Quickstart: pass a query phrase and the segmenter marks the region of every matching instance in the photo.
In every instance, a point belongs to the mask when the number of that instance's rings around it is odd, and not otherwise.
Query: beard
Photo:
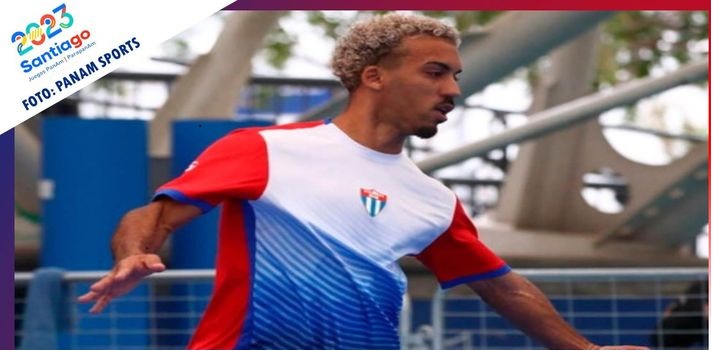
[[[436,134],[438,130],[436,126],[428,126],[423,127],[420,127],[412,134],[418,137],[423,139],[427,139],[432,137]]]

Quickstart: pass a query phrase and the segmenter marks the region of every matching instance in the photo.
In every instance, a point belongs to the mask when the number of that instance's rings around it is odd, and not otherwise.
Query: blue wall
[[[110,248],[110,239],[122,215],[131,209],[144,205],[147,201],[147,164],[146,123],[142,121],[96,120],[87,120],[75,118],[44,118],[42,128],[43,137],[42,156],[42,228],[43,234],[40,265],[44,267],[58,267],[68,270],[109,270],[113,264]],[[90,348],[96,346],[106,346],[114,339],[128,346],[141,346],[148,343],[148,320],[144,318],[125,318],[116,320],[113,324],[125,332],[113,336],[107,331],[100,331],[109,324],[111,315],[106,313],[94,316],[86,314],[89,308],[88,304],[81,307],[81,316],[70,323],[77,329],[87,334],[74,335],[72,348]],[[145,312],[149,309],[146,301],[131,301],[132,297],[146,296],[147,290],[145,286],[141,286],[105,311],[130,312]],[[60,348],[68,348],[71,343],[69,335],[64,331],[59,338]],[[70,298],[87,290],[89,285],[77,286],[76,292],[69,293]]]

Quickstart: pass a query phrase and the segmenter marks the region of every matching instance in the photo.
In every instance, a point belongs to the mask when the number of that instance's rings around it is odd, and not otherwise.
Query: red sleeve
[[[510,272],[510,267],[482,243],[478,238],[478,233],[473,223],[464,211],[458,200],[452,221],[448,229],[419,254],[416,257],[435,274],[441,285],[445,289],[461,284],[477,280],[497,277]]]
[[[253,200],[260,197],[266,186],[268,178],[268,165],[266,143],[256,128],[235,131],[218,140],[201,153],[199,157],[186,169],[182,175],[160,187],[154,197],[168,196],[178,201],[192,204],[207,212],[226,199],[246,199]]]

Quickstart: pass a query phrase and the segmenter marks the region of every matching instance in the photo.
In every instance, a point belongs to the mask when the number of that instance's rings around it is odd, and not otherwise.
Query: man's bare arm
[[[132,290],[142,279],[150,274],[163,271],[165,267],[160,258],[156,253],[167,239],[169,235],[178,228],[201,214],[201,210],[197,207],[181,203],[165,198],[128,212],[121,220],[112,239],[112,251],[115,261],[114,267],[109,273],[90,287],[90,291],[77,299],[81,302],[96,302],[89,312],[96,313],[101,312],[111,300]]]
[[[122,218],[112,239],[111,245],[113,254],[116,262],[133,255],[150,254],[156,253],[167,239],[170,234],[180,227],[201,214],[201,210],[193,205],[181,203],[168,198],[164,198],[140,208],[130,211]]]
[[[554,349],[646,349],[645,347],[625,346],[600,347],[594,344],[581,335],[561,317],[544,294],[533,284],[525,278],[513,272],[491,279],[476,281],[467,284],[488,304],[522,331],[548,348]]]

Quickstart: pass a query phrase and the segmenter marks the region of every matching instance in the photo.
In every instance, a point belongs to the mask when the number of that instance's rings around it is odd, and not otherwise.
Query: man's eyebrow
[[[446,70],[447,71],[451,71],[452,69],[452,67],[445,63],[437,61],[430,61],[425,64],[425,66],[428,65],[434,65],[438,66],[442,69]],[[455,75],[462,73],[462,69],[459,69],[454,72]]]

